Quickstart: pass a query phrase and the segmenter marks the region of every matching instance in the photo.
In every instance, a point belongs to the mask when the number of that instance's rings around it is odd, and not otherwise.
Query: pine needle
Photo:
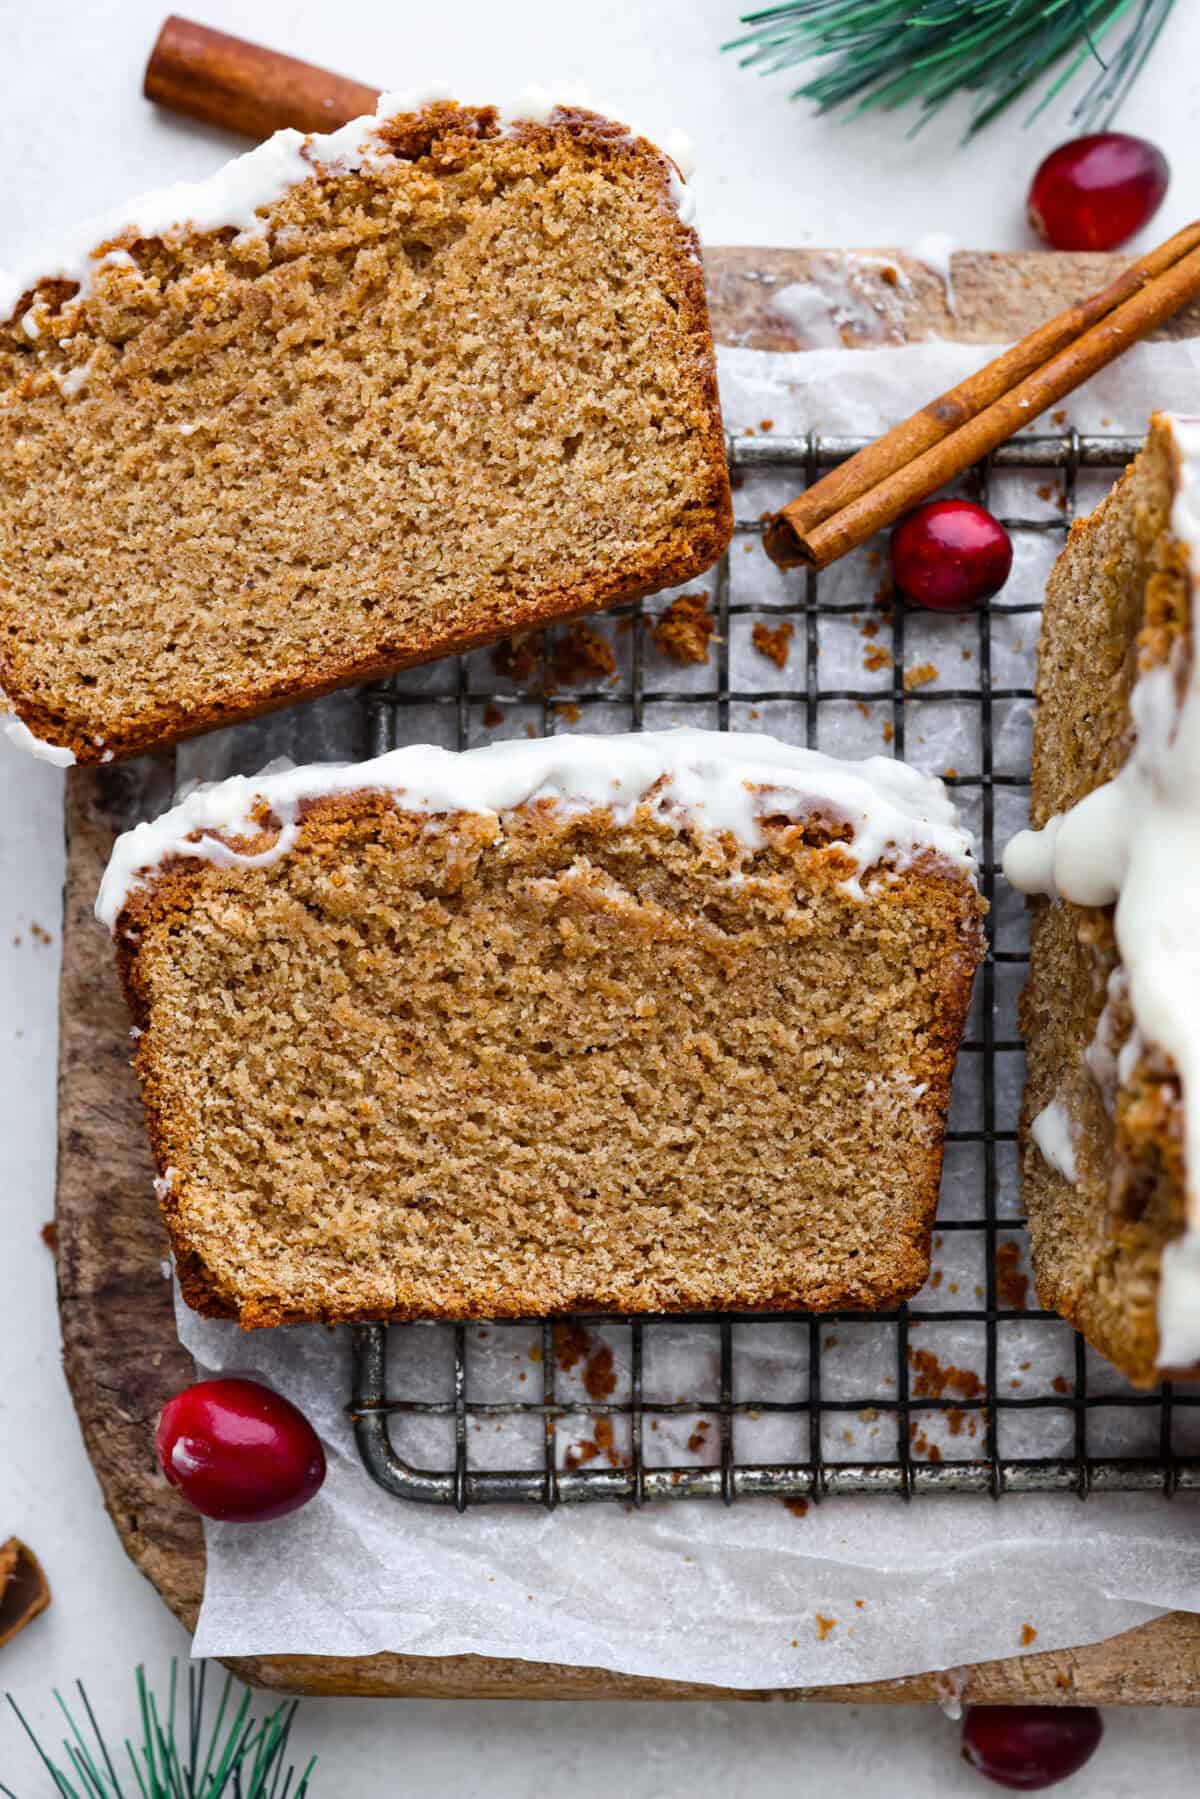
[[[1087,66],[1096,71],[1070,115],[1079,131],[1107,129],[1148,58],[1172,9],[1175,0],[786,0],[742,17],[750,31],[722,47],[741,52],[740,64],[770,74],[818,59],[831,59],[825,69],[793,90],[791,97],[813,101],[821,114],[839,110],[849,117],[916,104],[920,110],[910,136],[930,120],[956,93],[973,94],[968,139],[1035,86],[1050,82],[1028,119],[1036,118]]]
[[[285,1703],[258,1720],[251,1712],[251,1694],[244,1690],[231,1708],[235,1688],[232,1676],[226,1675],[213,1721],[205,1724],[205,1663],[189,1670],[185,1734],[177,1726],[178,1666],[173,1660],[162,1711],[141,1666],[136,1673],[141,1740],[137,1750],[128,1738],[124,1745],[135,1784],[122,1783],[82,1682],[75,1683],[86,1729],[56,1688],[53,1694],[68,1728],[62,1742],[67,1767],[54,1763],[10,1694],[7,1700],[61,1799],[308,1799],[315,1757],[309,1761],[295,1786],[296,1769],[285,1760],[297,1702]],[[0,1782],[2,1799],[19,1799],[11,1789]]]

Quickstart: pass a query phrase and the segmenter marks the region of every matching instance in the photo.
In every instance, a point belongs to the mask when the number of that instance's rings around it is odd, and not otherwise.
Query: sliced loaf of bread
[[[206,787],[119,841],[100,896],[139,1035],[136,1055],[165,1214],[188,1303],[253,1327],[288,1321],[731,1308],[883,1308],[913,1293],[926,1280],[952,1071],[983,933],[968,840],[940,783],[886,759],[847,764],[762,737],[678,732],[506,743],[462,754],[412,747],[355,767],[309,767]]]
[[[702,270],[686,190],[670,157],[622,126],[580,109],[406,104],[384,97],[380,112],[320,138],[286,131],[201,184],[163,189],[92,225],[40,268],[0,280],[0,680],[17,738],[60,761],[118,759],[280,704],[688,580],[719,557],[731,530],[730,500]]]
[[[1023,1113],[1022,1181],[1039,1294],[1139,1385],[1200,1365],[1200,917],[1200,676],[1196,671],[1194,598],[1200,573],[1200,422],[1155,415],[1145,446],[1099,509],[1074,524],[1049,581],[1039,648],[1031,823],[1005,852],[1005,872],[1032,897],[1032,962],[1021,1011],[1028,1070]]]

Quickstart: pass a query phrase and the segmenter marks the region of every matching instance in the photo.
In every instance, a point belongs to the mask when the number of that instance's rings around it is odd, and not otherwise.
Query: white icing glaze
[[[1161,1368],[1190,1369],[1200,1360],[1200,1230],[1190,1228],[1164,1247],[1161,1261],[1157,1313],[1159,1338],[1158,1363]]]
[[[1130,700],[1136,736],[1130,756],[1117,776],[1038,832],[1023,832],[1010,843],[1002,864],[1009,879],[1023,891],[1056,894],[1081,905],[1116,904],[1115,931],[1139,1038],[1170,1056],[1182,1082],[1185,1162],[1187,1232],[1165,1256],[1160,1294],[1160,1363],[1180,1367],[1200,1360],[1200,700],[1200,656],[1184,649],[1170,667],[1158,666],[1139,677]],[[1178,453],[1171,530],[1190,555],[1194,638],[1200,614],[1200,418],[1169,421]],[[1124,1062],[1129,1073],[1136,1050]]]
[[[43,280],[58,279],[79,283],[79,298],[85,298],[100,269],[132,263],[124,248],[99,254],[100,245],[127,234],[168,239],[186,230],[200,233],[229,228],[260,237],[267,228],[258,213],[319,170],[345,173],[390,162],[390,152],[378,133],[379,122],[453,98],[448,88],[436,87],[419,92],[382,93],[375,113],[358,117],[331,133],[306,135],[288,128],[199,181],[174,183],[145,193],[113,211],[78,222],[38,264],[0,272],[0,320],[10,318],[22,296]],[[497,107],[501,127],[508,130],[523,122],[548,122],[556,106],[582,106],[597,110],[581,87],[561,83],[552,91],[532,86],[514,101]],[[671,196],[684,223],[694,223],[694,204],[685,180],[672,165]],[[21,329],[34,340],[41,332],[34,305],[22,315]]]
[[[75,764],[76,756],[69,747],[50,744],[35,736],[26,724],[18,718],[11,716],[3,721],[3,733],[15,746],[38,759],[59,767],[68,767]]]
[[[1111,1116],[1114,1111],[1118,1088],[1130,1076],[1143,1047],[1140,1031],[1135,1028],[1118,1052],[1114,1047],[1115,1011],[1126,1002],[1128,997],[1128,978],[1123,966],[1118,965],[1111,972],[1108,980],[1106,1001],[1100,1015],[1092,1041],[1084,1051],[1083,1060],[1098,1089],[1106,1109]]]
[[[547,801],[576,810],[602,807],[625,819],[643,802],[670,824],[731,833],[750,848],[762,841],[759,819],[768,814],[804,815],[817,808],[851,824],[854,840],[843,846],[858,870],[843,885],[857,900],[866,898],[860,877],[880,862],[899,868],[927,849],[974,878],[971,842],[942,783],[889,758],[845,762],[765,736],[682,730],[609,736],[566,734],[542,740],[507,741],[460,753],[416,744],[357,765],[332,764],[295,768],[198,787],[157,820],[140,824],[117,841],[96,902],[96,916],[112,930],[131,890],[168,857],[183,856],[239,867],[264,866],[288,852],[296,838],[300,802],[326,795],[366,790],[391,792],[400,809],[429,815],[461,811],[496,816],[528,802]],[[220,838],[245,839],[259,834],[253,811],[264,800],[282,824],[277,841],[257,855],[242,854]]]
[[[923,235],[909,252],[913,259],[923,264],[939,277],[943,284],[947,308],[952,315],[956,313],[956,302],[952,279],[952,255],[958,247],[957,240],[949,233],[931,232]]]
[[[1073,1128],[1064,1097],[1060,1092],[1034,1119],[1030,1127],[1033,1140],[1047,1163],[1075,1186],[1078,1179],[1075,1142]]]

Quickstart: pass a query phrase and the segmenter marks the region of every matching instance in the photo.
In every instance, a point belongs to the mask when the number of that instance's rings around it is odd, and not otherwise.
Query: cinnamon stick
[[[779,567],[825,567],[867,539],[1011,437],[1200,293],[1200,225],[1197,221],[1135,263],[1100,293],[1068,309],[827,475],[774,516],[764,534],[764,547]]]
[[[174,15],[166,19],[149,58],[144,77],[144,96],[166,108],[260,141],[285,126],[305,132],[328,132],[356,117],[374,111],[380,90]]]

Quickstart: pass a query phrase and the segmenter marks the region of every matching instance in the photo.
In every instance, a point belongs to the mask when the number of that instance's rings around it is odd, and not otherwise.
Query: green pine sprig
[[[54,1695],[68,1726],[62,1745],[67,1761],[66,1768],[53,1762],[9,1693],[8,1701],[62,1799],[306,1799],[315,1758],[311,1759],[294,1787],[295,1770],[285,1759],[297,1702],[285,1703],[259,1720],[250,1713],[251,1695],[245,1688],[235,1703],[234,1679],[227,1674],[214,1719],[206,1721],[205,1664],[189,1668],[186,1722],[177,1722],[178,1667],[172,1660],[166,1706],[161,1710],[140,1666],[136,1674],[142,1737],[138,1750],[127,1737],[123,1748],[134,1779],[119,1774],[82,1682],[76,1683],[85,1729],[56,1688]],[[11,1789],[0,1782],[0,1796],[17,1799]]]
[[[793,90],[791,97],[811,100],[823,114],[849,107],[849,116],[918,104],[917,131],[959,91],[974,94],[967,137],[973,136],[1035,85],[1049,79],[1047,90],[1029,116],[1037,117],[1088,64],[1096,71],[1070,116],[1081,130],[1106,130],[1145,63],[1171,11],[1175,0],[789,0],[742,17],[750,31],[722,47],[746,52],[739,62],[769,74],[820,58],[832,58],[829,68]]]

